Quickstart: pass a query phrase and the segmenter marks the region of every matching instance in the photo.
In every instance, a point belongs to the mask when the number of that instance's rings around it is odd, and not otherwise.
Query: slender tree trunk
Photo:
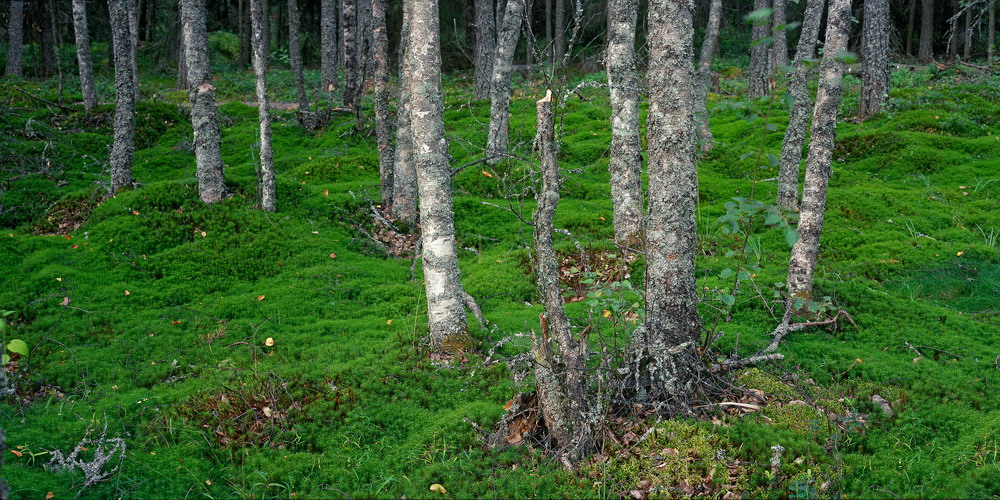
[[[321,0],[321,15],[320,24],[321,46],[321,87],[323,92],[332,95],[337,87],[338,52],[337,47],[337,0]]]
[[[133,186],[132,169],[134,152],[135,110],[135,98],[134,79],[132,74],[133,68],[131,64],[115,63],[115,74],[116,102],[114,117],[114,138],[109,160],[113,194]],[[130,57],[131,41],[128,0],[109,0],[110,21],[112,33],[113,47],[116,61],[128,61]]]
[[[995,7],[996,3],[995,1],[990,4],[988,14],[988,35],[987,60],[989,65],[993,65],[995,58]]]
[[[267,86],[267,55],[265,51],[264,40],[265,26],[267,22],[267,0],[250,0],[252,62],[254,71],[259,120],[259,133],[260,147],[259,151],[260,169],[260,185],[261,207],[265,212],[274,212],[276,208],[275,177],[272,143],[272,127]]]
[[[372,38],[374,67],[374,102],[376,137],[379,156],[379,166],[382,202],[391,210],[391,204],[393,200],[394,178],[394,157],[392,143],[392,126],[389,104],[389,86],[390,78],[388,40],[385,13],[385,0],[372,0]]]
[[[310,110],[307,94],[305,89],[301,48],[299,43],[300,15],[298,7],[298,0],[287,0],[288,14],[288,27],[289,57],[295,80],[296,86],[299,110],[306,112]]]
[[[634,51],[638,4],[637,0],[610,0],[609,41],[606,51],[606,64],[611,101],[612,140],[609,170],[612,202],[614,213],[615,242],[627,248],[636,248],[640,241],[643,221],[642,170],[641,143],[639,129],[639,88]]]
[[[561,184],[554,133],[554,117],[551,90],[545,97],[537,102],[537,127],[542,159],[542,186],[536,197],[537,207],[534,217],[534,233],[538,287],[545,310],[541,324],[541,337],[533,339],[532,351],[535,358],[536,383],[539,401],[548,429],[564,457],[572,461],[582,457],[593,445],[592,429],[588,422],[586,361],[587,357],[587,344],[574,336],[563,306],[563,295],[559,280],[559,264],[552,241],[554,215],[558,204]],[[558,347],[558,356],[552,349],[553,340]]]
[[[147,0],[146,4],[146,14],[145,18],[146,28],[144,33],[145,35],[145,41],[149,42],[154,40],[156,29],[156,7],[157,9],[156,0]]]
[[[788,64],[788,46],[786,32],[787,21],[785,0],[773,0],[773,41],[771,49],[772,53],[772,72],[777,73],[782,71]]]
[[[24,27],[24,2],[21,0],[11,0],[9,4],[8,49],[5,71],[5,77],[23,77],[22,62]]]
[[[972,28],[972,7],[966,7],[965,19],[964,34],[963,59],[967,60],[971,58],[971,53],[973,33]]]
[[[188,92],[191,108],[191,118],[193,130],[200,200],[206,203],[214,203],[226,198],[223,167],[220,150],[221,144],[221,137],[216,114],[215,90],[213,86],[208,47],[208,36],[206,28],[205,0],[181,0],[184,46],[188,70],[188,79],[190,86]]]
[[[915,21],[916,5],[917,0],[910,0],[909,7],[908,20],[906,34],[905,49],[908,56],[913,56],[912,45]]]
[[[139,12],[139,5],[138,0],[131,0],[127,3],[129,11],[129,21],[128,25],[130,31],[129,35],[130,47],[130,61],[133,69],[132,73],[134,85],[133,87],[137,101],[139,96],[139,84],[137,62],[138,64],[138,56],[137,52],[138,48]]]
[[[508,143],[509,103],[510,97],[512,64],[524,11],[524,0],[508,0],[493,64],[493,73],[491,79],[491,109],[487,153],[491,163],[498,161],[507,153]]]
[[[862,52],[862,87],[859,98],[860,102],[860,117],[867,118],[878,112],[888,100],[890,88],[889,50],[891,23],[889,8],[889,0],[866,0],[864,4]]]
[[[93,77],[93,70],[86,13],[85,0],[73,0],[72,4],[75,38],[82,94],[85,108],[88,112],[97,105],[96,90]]]
[[[714,140],[708,121],[707,97],[711,83],[711,66],[714,55],[717,51],[722,13],[722,0],[711,0],[705,36],[701,47],[700,58],[697,70],[697,83],[695,87],[695,116],[698,132],[698,140],[702,152],[708,153],[714,146]]]
[[[55,37],[55,33],[56,27],[50,15],[51,10],[55,7],[51,0],[43,0],[41,7],[41,19],[38,21],[42,28],[40,49],[42,57],[42,76],[49,77],[55,75],[57,71],[56,64],[57,59],[56,54],[59,49],[56,44]]]
[[[564,56],[566,45],[566,15],[565,0],[555,0],[554,44],[553,46],[554,64],[561,65]]]
[[[778,205],[796,211],[799,206],[798,187],[800,166],[802,158],[802,150],[809,127],[811,98],[807,87],[807,83],[810,70],[806,63],[814,57],[818,39],[825,0],[807,0],[799,39],[793,64],[793,71],[788,84],[788,89],[793,101],[783,142],[780,162],[777,201]]]
[[[545,42],[546,52],[545,56],[550,63],[553,61],[553,53],[552,49],[553,45],[553,17],[552,6],[553,0],[545,0],[545,23],[546,35]]]
[[[408,1],[404,6],[401,37],[401,45],[403,49],[399,75],[400,85],[397,112],[396,146],[394,158],[392,212],[396,219],[412,227],[417,224],[417,175],[414,154],[413,138],[410,123],[410,87],[409,82],[411,70],[409,62],[410,38],[410,18],[411,12]]]
[[[188,90],[190,87],[188,77],[189,68],[188,68],[183,30],[183,22],[178,18],[179,29],[178,44],[177,78],[177,88],[179,89]]]
[[[823,224],[832,155],[836,133],[837,114],[842,91],[841,84],[844,65],[839,55],[846,50],[851,23],[850,0],[831,0],[827,20],[827,27],[823,58],[820,69],[820,77],[813,117],[813,123],[810,140],[797,240],[792,249],[789,266],[788,281],[788,293],[794,297],[807,297],[811,294],[819,247],[819,240]]]
[[[357,35],[357,0],[344,0],[342,4],[344,10],[343,14],[343,39],[341,46],[344,52],[345,83],[343,91],[343,105],[353,108],[358,105],[359,77],[358,73],[360,60],[356,39]]]
[[[747,96],[751,99],[756,99],[769,94],[771,56],[768,43],[759,43],[771,35],[770,22],[767,20],[759,20],[754,23],[752,30],[752,39],[753,45],[751,49]],[[754,0],[754,11],[759,11],[769,8],[770,0]]]
[[[411,0],[410,39],[407,55],[409,64],[410,116],[414,145],[420,201],[422,256],[428,311],[429,340],[433,351],[454,352],[464,349],[469,341],[464,304],[464,291],[461,287],[455,238],[448,148],[444,131],[440,68],[441,64],[438,9],[438,0]]]
[[[475,32],[476,36],[475,59],[475,95],[479,100],[490,96],[490,84],[494,59],[496,50],[496,28],[492,0],[475,0]]]
[[[653,401],[685,399],[696,383],[698,366],[696,345],[701,332],[695,271],[696,231],[695,212],[698,194],[694,139],[693,0],[650,2],[648,17],[650,107],[648,125],[649,211],[646,230],[646,320],[644,326],[634,333],[631,346],[632,387]]]
[[[934,0],[921,0],[921,25],[918,58],[922,61],[930,61],[933,57],[933,50],[934,32],[933,27],[934,5]]]
[[[957,19],[949,23],[949,38],[948,42],[949,56],[949,60],[954,61],[957,59],[958,53],[959,28]],[[960,5],[958,0],[953,0],[951,1],[953,15],[957,15]]]
[[[525,44],[525,64],[529,72],[534,63],[535,37],[532,30],[533,16],[533,0],[525,0],[526,5],[525,16],[525,21],[523,24]]]

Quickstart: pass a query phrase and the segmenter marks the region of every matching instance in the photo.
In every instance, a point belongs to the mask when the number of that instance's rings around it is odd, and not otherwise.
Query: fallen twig
[[[65,106],[42,98],[32,94],[24,90],[17,86],[14,86],[14,89],[32,98],[49,105],[55,106],[63,110],[72,113],[73,109]]]

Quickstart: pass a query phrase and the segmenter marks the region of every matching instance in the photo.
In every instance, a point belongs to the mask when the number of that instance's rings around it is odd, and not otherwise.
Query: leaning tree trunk
[[[8,51],[5,70],[5,77],[23,77],[22,60],[24,25],[24,2],[21,0],[12,0],[9,5],[8,47]]]
[[[411,71],[409,62],[410,32],[410,12],[409,3],[404,3],[401,38],[401,46],[403,50],[399,74],[399,95],[397,105],[396,147],[394,156],[392,214],[398,220],[413,228],[417,223],[417,175],[414,157],[414,148],[410,117],[410,101],[409,76]]]
[[[767,95],[769,91],[771,60],[768,43],[761,43],[771,34],[770,23],[769,19],[759,19],[754,22],[752,29],[752,44],[749,67],[747,96],[751,99],[756,99]],[[761,11],[769,8],[770,0],[754,0],[754,11]]]
[[[392,145],[392,126],[389,105],[389,92],[388,88],[390,80],[388,41],[385,14],[385,0],[371,0],[372,20],[372,35],[374,70],[374,102],[376,137],[379,156],[379,166],[381,190],[381,196],[384,206],[391,211],[391,204],[393,199],[394,179],[394,157]]]
[[[718,48],[720,25],[722,14],[722,0],[711,0],[708,20],[705,35],[701,49],[699,62],[697,70],[697,83],[695,87],[695,116],[698,132],[698,140],[702,152],[708,153],[714,146],[714,140],[708,121],[707,98],[711,82],[711,65],[714,55]]]
[[[799,205],[798,191],[799,173],[804,142],[809,127],[811,98],[807,85],[810,70],[806,63],[813,58],[816,50],[825,0],[807,0],[799,39],[793,65],[794,69],[788,84],[788,90],[793,99],[788,124],[783,141],[779,171],[777,205],[796,211]]]
[[[209,57],[206,25],[205,0],[181,0],[182,33],[188,71],[189,90],[188,94],[191,105],[191,118],[193,130],[196,161],[196,171],[199,187],[199,198],[206,203],[214,203],[226,198],[223,167],[220,150],[221,144],[221,137],[216,114],[215,89],[212,83],[212,76]]]
[[[250,0],[251,36],[252,64],[255,76],[256,93],[258,104],[260,148],[259,152],[260,170],[260,184],[261,208],[266,212],[274,212],[276,208],[275,177],[272,143],[272,127],[267,86],[267,54],[265,50],[264,39],[265,28],[267,23],[267,0]],[[294,4],[294,0],[289,1]]]
[[[785,0],[773,0],[773,38],[771,50],[772,54],[771,62],[772,66],[772,72],[777,73],[781,72],[788,64],[788,46],[786,33],[787,21]]]
[[[489,97],[493,63],[496,49],[496,25],[492,0],[475,0],[475,33],[476,37],[475,54],[475,97],[481,99]]]
[[[116,194],[121,190],[133,187],[132,168],[134,154],[135,100],[134,79],[132,74],[133,68],[131,64],[123,64],[115,63],[115,74],[116,102],[114,117],[114,136],[109,161],[111,173],[112,193]],[[113,49],[116,61],[129,61],[131,49],[131,39],[129,23],[128,0],[109,0],[110,23],[112,32]]]
[[[918,58],[922,61],[930,61],[933,57],[933,46],[934,32],[933,28],[934,4],[934,0],[922,0],[921,7],[921,23]]]
[[[511,76],[514,53],[516,48],[525,6],[524,0],[508,0],[493,64],[493,73],[491,79],[491,108],[487,149],[487,157],[492,164],[507,154],[508,141],[509,105],[511,86]]]
[[[867,118],[878,112],[887,101],[890,89],[889,49],[891,22],[889,11],[889,0],[866,0],[864,4],[862,54],[862,86],[860,94],[860,118]]]
[[[837,114],[842,92],[841,84],[844,64],[840,54],[846,50],[851,20],[850,0],[831,0],[827,18],[827,29],[815,106],[808,154],[806,162],[806,173],[798,231],[798,238],[791,251],[788,275],[788,291],[790,296],[808,298],[811,293],[824,215],[832,155],[836,133]]]
[[[561,64],[563,60],[566,47],[566,17],[565,0],[555,0],[555,13],[553,51],[554,58],[553,63],[557,65]]]
[[[637,76],[634,50],[638,4],[637,0],[609,0],[609,39],[606,51],[606,63],[611,101],[612,142],[609,168],[615,239],[616,243],[627,248],[636,248],[640,240],[643,220],[642,173],[642,159],[639,126],[639,85]]]
[[[634,333],[630,350],[632,372],[628,383],[637,394],[653,401],[681,401],[691,392],[696,382],[699,363],[695,347],[701,332],[695,271],[696,233],[695,213],[698,194],[694,139],[693,0],[650,2],[648,15],[649,75],[648,161],[649,179],[648,197],[649,203],[646,231],[646,320],[644,326]]]
[[[342,4],[344,25],[342,30],[343,38],[341,45],[344,55],[345,81],[342,97],[343,104],[348,107],[355,108],[358,104],[359,80],[359,65],[360,59],[356,42],[357,32],[357,0],[344,0]]]
[[[411,0],[410,37],[407,57],[409,66],[410,114],[419,189],[422,250],[422,259],[428,311],[429,341],[434,352],[457,352],[467,347],[469,339],[464,306],[464,293],[460,280],[455,238],[448,147],[445,137],[440,69],[441,65],[438,7],[438,0]]]
[[[988,37],[987,60],[989,65],[994,64],[995,52],[995,6],[996,2],[995,1],[990,4],[988,14]]]
[[[85,0],[73,0],[72,5],[74,31],[82,94],[85,109],[89,111],[95,107],[97,103],[96,89],[94,83],[92,62],[87,21]]]
[[[289,58],[292,70],[294,75],[296,86],[299,110],[303,112],[309,111],[309,103],[304,83],[303,66],[301,52],[301,48],[299,42],[300,20],[300,15],[298,7],[298,0],[287,0],[288,14],[288,28]]]
[[[321,66],[320,71],[322,92],[331,95],[335,91],[337,84],[337,69],[338,65],[337,50],[337,0],[321,0],[320,39]]]
[[[534,217],[534,233],[538,287],[545,311],[541,319],[541,336],[533,339],[532,351],[535,361],[535,376],[539,403],[549,432],[562,456],[572,462],[580,458],[593,446],[593,430],[588,418],[586,362],[588,349],[585,338],[579,339],[574,336],[563,306],[563,295],[559,280],[559,264],[552,242],[553,220],[558,203],[561,182],[554,133],[554,117],[551,90],[545,97],[537,102],[537,126],[542,165],[542,186],[536,197],[537,207]],[[553,351],[553,340],[558,347],[558,355]]]

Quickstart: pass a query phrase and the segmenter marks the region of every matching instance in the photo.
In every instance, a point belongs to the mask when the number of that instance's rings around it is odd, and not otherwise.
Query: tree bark
[[[813,113],[813,122],[806,165],[806,172],[798,231],[798,238],[791,251],[788,276],[788,289],[790,296],[808,298],[811,294],[819,247],[819,241],[823,223],[832,154],[836,135],[837,114],[842,92],[841,84],[844,65],[840,56],[846,49],[851,23],[850,0],[831,0],[827,20],[827,29],[817,95]]]
[[[890,90],[889,47],[890,40],[891,20],[889,10],[889,0],[866,0],[864,4],[862,52],[862,88],[859,96],[860,104],[860,118],[867,118],[878,112],[888,100]]]
[[[272,143],[272,125],[267,85],[267,55],[264,42],[265,26],[268,21],[267,16],[267,0],[250,0],[251,39],[252,61],[255,78],[256,95],[258,107],[259,127],[260,197],[262,210],[266,212],[274,212],[276,208],[275,177]],[[294,0],[289,1],[294,4]]]
[[[509,101],[510,97],[512,64],[524,11],[524,0],[508,0],[493,64],[493,73],[491,79],[491,107],[487,153],[490,164],[500,160],[507,152],[508,146]]]
[[[188,69],[188,78],[189,86],[188,94],[191,105],[191,118],[194,136],[196,163],[196,171],[199,187],[199,198],[206,203],[214,203],[223,200],[226,196],[223,167],[220,150],[221,144],[221,137],[216,114],[215,89],[213,85],[208,48],[208,36],[206,26],[205,0],[181,0],[184,45]]]
[[[390,211],[393,199],[394,179],[394,157],[392,145],[392,124],[389,106],[389,87],[390,78],[388,40],[385,13],[385,0],[371,0],[372,6],[372,33],[374,69],[374,102],[376,137],[379,156],[379,166],[382,202]]]
[[[553,35],[554,37],[553,28],[553,0],[545,0],[545,23],[546,35],[545,42],[546,52],[545,56],[551,64],[554,56],[552,50],[553,44]]]
[[[288,28],[289,58],[295,80],[299,110],[305,112],[309,111],[309,104],[304,82],[303,67],[301,49],[299,42],[300,20],[301,22],[298,6],[298,0],[287,0],[288,16]]]
[[[114,115],[114,131],[113,142],[109,160],[111,174],[112,192],[116,194],[121,190],[133,187],[132,168],[134,152],[135,110],[135,98],[134,79],[132,74],[133,66],[127,63],[131,56],[131,41],[128,0],[109,0],[109,11],[114,53],[116,62],[115,70],[116,105]]]
[[[949,23],[949,38],[948,42],[949,60],[954,61],[957,59],[958,53],[959,28],[957,18],[955,20]],[[953,15],[957,15],[960,8],[959,0],[952,0],[951,2]]]
[[[566,46],[566,17],[565,0],[555,0],[555,13],[553,50],[554,58],[553,63],[557,65],[561,64],[563,60]]]
[[[702,152],[708,153],[714,146],[714,139],[708,121],[707,98],[708,92],[711,85],[711,68],[712,60],[718,48],[719,35],[722,12],[722,0],[710,0],[709,13],[705,36],[701,49],[699,62],[697,70],[697,83],[695,87],[695,116],[698,132],[698,140]]]
[[[963,53],[963,59],[967,60],[971,58],[972,38],[973,33],[972,28],[972,9],[970,5],[969,7],[966,7],[965,18]]]
[[[996,2],[992,2],[989,7],[988,16],[988,37],[987,60],[989,65],[993,65],[995,58],[995,8]]]
[[[188,68],[183,30],[183,22],[178,19],[179,29],[180,33],[178,37],[178,50],[177,73],[177,88],[179,89],[188,90],[190,87],[188,79]]]
[[[455,238],[448,148],[444,131],[440,68],[441,62],[438,9],[438,0],[411,0],[410,43],[407,54],[409,64],[410,116],[419,188],[422,256],[428,313],[429,343],[435,352],[458,352],[468,346],[469,337],[464,306],[464,291],[461,287]]]
[[[138,41],[139,19],[139,7],[138,0],[129,0],[128,5],[129,22],[130,60],[133,69],[132,73],[134,86],[133,87],[137,101],[139,96],[138,61]]]
[[[640,241],[643,220],[642,173],[642,159],[639,126],[639,88],[634,51],[638,5],[637,0],[610,0],[609,39],[605,56],[610,92],[612,136],[610,162],[609,167],[615,238],[616,243],[628,248],[636,248]]]
[[[933,28],[934,4],[934,0],[921,0],[921,25],[918,58],[922,61],[930,61],[933,57],[933,45],[934,33]]]
[[[410,117],[410,92],[409,83],[411,70],[409,62],[411,12],[408,1],[404,6],[401,37],[401,47],[403,47],[403,55],[400,65],[399,79],[400,83],[397,112],[396,148],[394,157],[392,213],[396,219],[412,227],[417,224],[417,175],[414,157],[414,148]]]
[[[344,0],[342,5],[344,10],[343,15],[344,23],[342,31],[343,37],[341,45],[344,55],[345,81],[342,97],[343,104],[348,107],[354,108],[358,105],[359,79],[358,73],[360,60],[357,43],[357,0]]]
[[[338,61],[337,52],[337,0],[321,0],[320,34],[321,38],[321,67],[320,71],[322,92],[332,95],[336,91]]]
[[[771,49],[772,53],[772,73],[780,73],[788,64],[788,46],[786,32],[787,21],[785,0],[773,0],[773,41]]]
[[[767,19],[755,21],[752,30],[752,41],[754,45],[751,48],[747,95],[749,99],[756,99],[767,95],[770,90],[771,58],[768,43],[760,43],[771,34],[770,23]],[[754,11],[760,11],[769,8],[770,0],[754,0]]]
[[[542,186],[536,197],[537,207],[534,216],[534,233],[538,287],[545,310],[541,327],[541,338],[534,337],[532,350],[536,361],[536,381],[540,406],[545,417],[546,426],[563,456],[572,461],[582,457],[592,446],[592,429],[587,423],[588,418],[586,365],[587,353],[586,341],[575,338],[563,306],[563,295],[559,280],[559,264],[552,241],[554,215],[558,204],[561,184],[554,133],[554,117],[551,90],[545,97],[537,102],[537,126],[542,167]],[[558,349],[558,355],[553,352],[553,339]],[[626,0],[635,5],[634,0]]]
[[[915,23],[916,3],[917,0],[910,0],[905,45],[906,55],[913,56],[912,46],[914,27]]]
[[[650,107],[648,121],[649,212],[646,229],[646,322],[633,336],[630,355],[634,389],[651,401],[675,401],[686,398],[694,387],[699,364],[695,348],[701,331],[695,273],[696,229],[695,212],[698,194],[694,139],[693,0],[650,2],[648,17]]]
[[[97,98],[93,75],[93,69],[90,46],[85,0],[73,0],[72,5],[74,32],[82,94],[85,109],[89,111],[97,105]]]
[[[793,72],[789,80],[788,89],[793,99],[788,124],[783,141],[779,172],[777,204],[788,209],[797,210],[799,206],[798,186],[800,165],[802,160],[802,150],[809,126],[811,97],[807,87],[807,83],[810,70],[806,63],[814,57],[818,39],[825,0],[807,0],[799,39],[793,64]]]
[[[55,7],[51,0],[42,0],[40,10],[41,18],[39,21],[42,31],[40,49],[42,57],[42,76],[50,77],[56,74],[57,70],[57,52],[59,48],[56,43],[55,36],[56,27],[50,14]]]
[[[490,97],[490,84],[494,59],[496,50],[496,41],[497,35],[492,0],[475,0],[475,32],[476,36],[475,59],[475,96],[479,99]]]
[[[24,26],[24,2],[21,0],[11,0],[9,6],[8,47],[8,51],[5,69],[5,77],[23,77],[22,63]]]

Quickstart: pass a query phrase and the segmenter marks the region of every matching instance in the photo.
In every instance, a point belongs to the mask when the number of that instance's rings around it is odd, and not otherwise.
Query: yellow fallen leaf
[[[605,309],[605,310],[602,311],[602,316],[606,318],[608,318],[611,316],[611,312],[610,311]]]
[[[61,277],[57,277],[56,279],[59,283],[60,281],[61,283],[62,279]]]
[[[391,320],[387,320],[386,324],[391,326],[392,324],[392,320],[390,319]]]
[[[50,500],[55,497],[54,492],[50,491],[48,491],[45,497],[45,500]]]
[[[273,338],[272,337],[268,337],[265,341],[265,345],[269,347],[273,346],[275,342]]]
[[[958,251],[956,255],[959,256],[961,256],[965,253],[962,251]]]
[[[259,295],[257,298],[258,301],[261,301],[265,299],[265,295],[261,294],[263,295]]]
[[[490,173],[484,170],[482,171],[482,175],[483,175],[489,178],[493,178],[494,176]]]
[[[130,296],[130,292],[127,290],[125,290],[124,293],[125,296]]]
[[[328,256],[332,259],[335,259],[336,258],[336,254],[334,253],[332,253]]]
[[[430,491],[435,492],[442,494],[447,494],[447,490],[440,484],[436,483],[430,486]]]
[[[212,484],[213,483],[209,480],[206,480],[205,483],[206,485],[211,486]]]
[[[201,234],[202,237],[205,238],[207,237],[207,233],[206,231],[202,231]]]
[[[266,417],[270,418],[273,414],[273,412],[271,408],[266,406],[262,408],[262,410],[265,416]]]

